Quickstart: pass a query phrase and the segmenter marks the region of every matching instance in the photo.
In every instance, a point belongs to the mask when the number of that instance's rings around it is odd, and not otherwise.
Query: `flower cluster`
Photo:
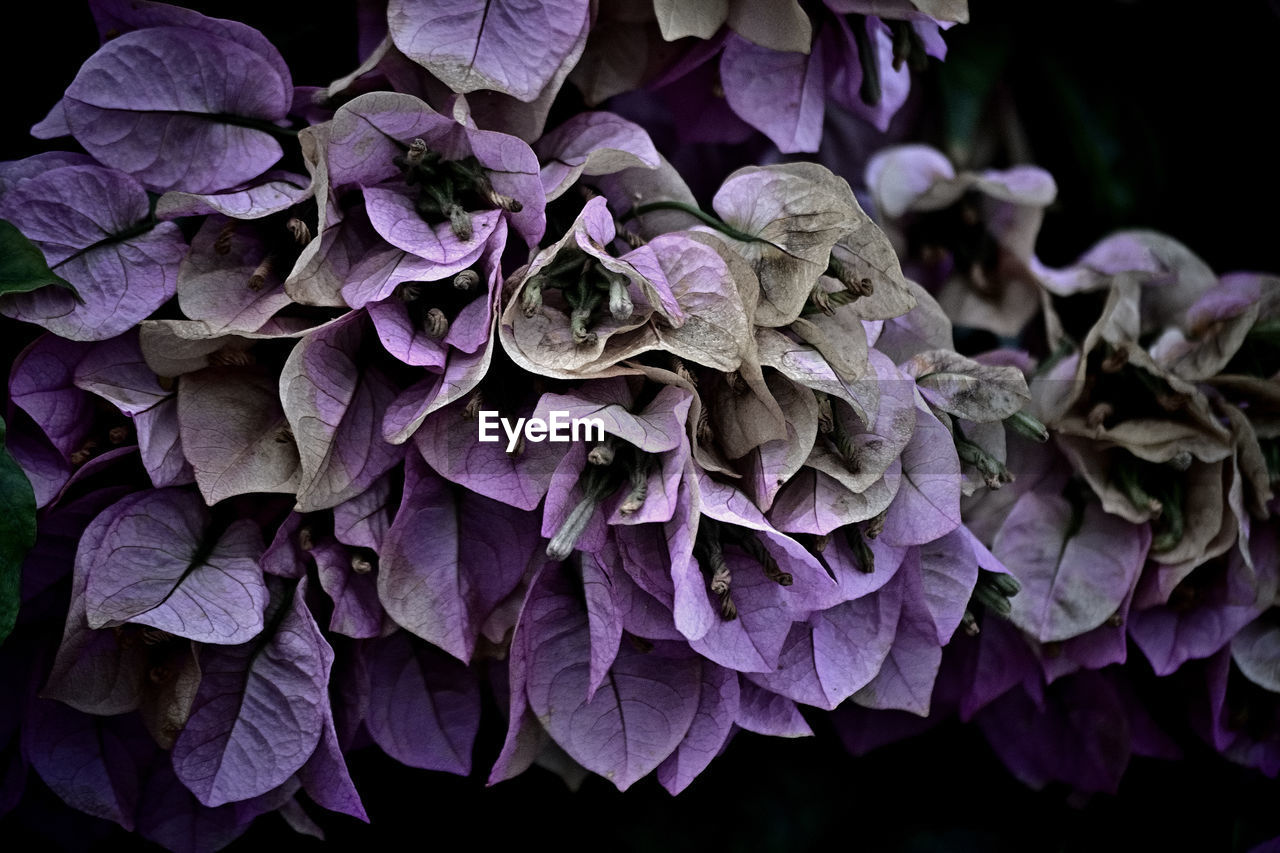
[[[941,152],[915,145],[887,149],[867,164],[866,181],[912,274],[932,287],[950,314],[1001,335],[1036,341],[1037,355],[1011,347],[985,357],[1020,367],[1029,380],[1033,414],[1049,426],[1054,440],[1045,446],[1011,438],[1005,463],[1019,475],[1008,488],[967,498],[964,521],[1023,584],[1005,623],[994,623],[974,641],[954,644],[945,699],[933,717],[974,718],[1012,771],[1033,787],[1060,781],[1082,792],[1115,791],[1132,754],[1176,758],[1181,752],[1133,688],[1144,672],[1173,677],[1173,713],[1229,759],[1275,774],[1280,771],[1280,684],[1273,675],[1280,643],[1276,485],[1280,484],[1277,412],[1280,354],[1275,334],[1280,278],[1256,273],[1216,274],[1186,246],[1155,232],[1122,232],[1102,240],[1066,269],[1049,268],[1033,254],[1042,212],[1057,192],[1049,175],[1031,167],[957,175]],[[854,714],[846,720],[849,744],[858,751],[882,742],[883,726]],[[1109,740],[1083,757],[1079,745],[1093,742],[1095,726],[1106,726]],[[1028,734],[1017,743],[1006,735],[1016,725]],[[1130,640],[1144,660],[1127,662]]]
[[[0,279],[0,314],[42,329],[11,366],[2,475],[29,481],[36,534],[0,614],[21,610],[0,662],[11,684],[0,812],[18,800],[29,766],[65,803],[175,849],[219,849],[269,811],[310,832],[313,806],[368,819],[345,756],[368,743],[412,767],[469,775],[484,695],[507,711],[508,729],[490,784],[540,764],[575,782],[594,772],[624,790],[650,774],[672,794],[687,788],[739,730],[791,738],[812,733],[800,707],[829,711],[856,751],[956,713],[974,717],[1014,772],[1033,786],[1060,779],[1083,791],[1113,789],[1131,753],[1166,755],[1174,748],[1120,674],[1130,637],[1162,677],[1198,660],[1204,705],[1189,712],[1228,757],[1280,772],[1275,476],[1280,468],[1276,278],[1245,273],[1219,278],[1184,247],[1152,233],[1114,235],[1066,270],[1040,264],[1033,245],[1054,182],[1035,168],[958,176],[940,153],[918,146],[885,150],[867,165],[865,182],[884,229],[861,207],[846,176],[806,161],[731,165],[705,207],[638,122],[667,110],[698,140],[739,140],[760,131],[782,153],[817,151],[826,108],[884,127],[905,99],[912,70],[945,52],[939,30],[968,18],[964,0],[735,0],[699,4],[400,0],[361,4],[363,63],[327,87],[296,86],[279,52],[253,28],[148,0],[92,0],[103,41],[34,134],[70,138],[84,153],[52,152],[0,165],[0,237],[12,258]],[[480,442],[481,412],[508,418],[594,417],[604,434],[581,442]],[[957,353],[952,323],[1029,343],[985,353]],[[618,109],[557,113],[572,98]],[[1100,737],[1116,739],[1083,755],[1066,744]]]

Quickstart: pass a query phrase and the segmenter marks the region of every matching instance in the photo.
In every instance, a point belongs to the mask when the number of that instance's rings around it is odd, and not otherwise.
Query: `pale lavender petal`
[[[328,705],[328,682],[333,653],[305,604],[306,580],[293,589],[280,590],[284,598],[275,605],[284,610],[270,637],[233,647],[206,647],[201,656],[202,679],[190,717],[172,750],[173,766],[179,778],[205,806],[250,799],[278,787],[303,766],[313,754],[324,729]]]
[[[146,363],[141,352],[137,331],[129,331],[122,335],[96,344],[90,348],[75,370],[75,386],[106,399],[127,416],[135,416],[157,405],[172,395],[159,384],[159,379]]]
[[[792,700],[764,689],[740,677],[740,702],[735,720],[736,724],[746,730],[765,735],[784,737],[812,736],[813,732]]]
[[[332,541],[314,547],[310,553],[316,564],[318,578],[321,586],[333,602],[333,609],[328,626],[330,631],[354,638],[367,638],[380,636],[383,632],[385,613],[379,600],[375,576],[370,572],[361,573],[356,571],[352,559],[352,552],[340,543]]]
[[[589,680],[587,687],[587,699],[589,703],[606,677],[617,656],[622,637],[623,623],[620,583],[615,580],[615,575],[626,575],[621,570],[620,559],[615,550],[606,549],[596,553],[583,553],[581,560],[582,581],[588,617],[590,644]]]
[[[739,680],[733,671],[704,662],[697,712],[687,734],[674,753],[659,766],[656,773],[658,780],[668,792],[674,795],[686,788],[709,764],[719,753],[730,735],[738,710],[740,693]]]
[[[181,432],[182,451],[191,464],[201,493],[210,505],[232,496],[257,492],[294,494],[299,490],[300,472],[299,454],[279,399],[279,385],[275,376],[263,370],[228,367],[212,367],[181,376],[177,401],[178,420]]]
[[[950,433],[933,415],[921,408],[917,408],[915,429],[910,442],[902,453],[901,483],[886,516],[883,537],[887,543],[900,545],[920,544],[934,540],[956,528],[960,523],[960,464]]]
[[[536,152],[543,163],[540,173],[540,180],[548,200],[558,197],[583,175],[590,176],[619,172],[625,169],[638,167],[657,168],[660,158],[648,135],[641,127],[614,114],[605,112],[586,112],[577,115],[538,140]]]
[[[414,436],[415,443],[423,458],[442,476],[475,492],[525,510],[533,510],[547,492],[556,469],[569,445],[547,442],[527,442],[521,454],[506,453],[507,437],[496,423],[491,432],[497,439],[484,442],[478,440],[479,421],[463,417],[465,402],[459,401],[428,416]],[[510,420],[529,415],[516,412],[502,414]]]
[[[472,748],[480,718],[480,694],[474,673],[457,661],[401,631],[381,640],[373,641],[365,652],[369,659],[370,677],[369,715],[365,723],[374,740],[388,755],[409,766],[466,775],[470,772]]]
[[[521,619],[529,652],[527,693],[529,704],[555,740],[580,764],[610,779],[623,791],[671,756],[689,730],[697,709],[702,662],[679,643],[658,642],[649,652],[640,652],[628,643],[622,645],[601,690],[587,700],[591,654],[588,617],[558,570],[545,571],[533,589]]]
[[[470,239],[462,240],[454,232],[449,222],[432,225],[425,221],[415,208],[414,200],[407,190],[367,187],[364,191],[369,219],[376,231],[392,245],[432,263],[459,268],[468,266],[478,258],[498,223],[502,212],[495,210],[470,213],[473,230]]]
[[[183,453],[180,440],[180,423],[176,396],[170,396],[151,408],[137,414],[134,421],[143,463],[155,487],[161,488],[195,482],[194,471]]]
[[[312,800],[327,809],[349,815],[367,823],[369,819],[359,795],[352,781],[335,729],[332,711],[326,707],[325,719],[320,740],[312,756],[298,772],[298,779]]]
[[[197,495],[186,490],[166,489],[147,492],[143,498],[119,504],[107,511],[114,519],[103,538],[103,545],[84,566],[87,574],[86,607],[90,626],[96,628],[135,622],[202,642],[220,644],[244,643],[262,630],[267,593],[257,561],[263,549],[259,530],[251,520],[239,519],[219,535],[209,530],[209,512]]]
[[[381,544],[391,523],[395,508],[391,503],[393,487],[392,483],[393,471],[376,480],[367,490],[334,508],[334,535],[341,542],[349,546],[367,548],[377,553],[381,551]]]
[[[12,367],[9,384],[9,397],[13,404],[27,413],[43,431],[55,448],[68,458],[81,447],[92,429],[95,416],[92,397],[74,385],[75,370],[90,348],[86,345],[62,339],[54,335],[44,334],[19,354]]]
[[[236,186],[266,171],[282,154],[281,146],[271,134],[256,128],[218,121],[216,116],[225,115],[271,123],[285,117],[292,95],[292,83],[283,67],[235,40],[186,27],[159,27],[126,33],[108,42],[84,64],[68,89],[64,100],[67,123],[76,139],[101,162],[134,175],[153,189],[205,193]]]
[[[746,676],[751,680],[773,692],[803,703],[831,710],[868,684],[880,670],[893,644],[903,603],[903,583],[888,583],[876,593],[843,603],[814,614],[805,622],[793,624],[775,671]]]
[[[455,92],[466,93],[478,90],[492,90],[508,94],[522,101],[535,100],[586,35],[582,24],[588,13],[587,0],[560,0],[532,5],[518,0],[447,2],[440,0],[391,0],[388,9],[389,29],[394,42],[403,53],[426,68]]]
[[[926,594],[918,556],[909,555],[897,576],[903,580],[903,602],[893,643],[879,671],[871,681],[854,695],[853,701],[861,706],[885,710],[902,710],[921,716],[929,716],[936,678],[941,664],[943,640],[939,640],[934,616],[926,604]]]
[[[0,215],[11,222],[41,249],[54,272],[75,286],[80,302],[65,288],[47,287],[28,293],[0,296],[0,313],[42,326],[58,335],[76,340],[103,340],[124,333],[174,295],[178,266],[187,249],[177,225],[164,222],[147,229],[148,203],[144,188],[126,174],[87,164],[53,169],[18,184],[0,200]]]
[[[186,317],[206,323],[211,333],[258,331],[279,311],[293,302],[285,291],[284,281],[290,270],[279,261],[270,258],[274,248],[269,237],[250,224],[242,224],[221,215],[208,216],[193,239],[191,249],[179,268],[177,286],[179,305]],[[255,287],[250,280],[264,272],[266,277]]]
[[[202,194],[183,192],[166,192],[156,203],[156,216],[163,219],[218,213],[235,219],[248,220],[261,218],[287,209],[307,198],[311,193],[311,184],[308,178],[288,172],[272,171],[248,185],[219,192]]]
[[[1146,558],[1151,533],[1148,525],[1134,525],[1103,511],[1099,505],[1091,503],[1082,509],[1082,519],[1076,531],[1072,505],[1062,496],[1027,493],[1014,506],[996,538],[991,552],[1011,571],[1023,588],[1012,600],[1011,621],[1042,642],[1063,641],[1100,626],[1119,609],[1126,596],[1131,592]]]
[[[808,54],[777,51],[754,44],[739,36],[733,34],[728,40],[719,66],[726,99],[736,114],[768,136],[783,153],[816,152],[821,141],[824,106],[824,85],[823,54],[819,49]]]
[[[361,312],[354,313],[305,337],[292,351],[280,374],[280,397],[301,458],[301,474],[298,486],[298,509],[305,511],[331,507],[359,494],[403,457],[403,449],[387,443],[381,433],[382,414],[395,396],[395,387],[376,366],[365,366],[358,353],[367,331]]]

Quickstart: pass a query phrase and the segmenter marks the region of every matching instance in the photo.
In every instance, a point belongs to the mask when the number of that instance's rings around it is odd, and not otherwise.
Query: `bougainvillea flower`
[[[236,646],[206,647],[201,656],[201,683],[188,721],[173,748],[173,767],[178,777],[204,805],[215,806],[264,794],[289,779],[314,753],[325,727],[329,676],[334,654],[305,604],[306,580],[295,586],[278,582],[270,609],[269,628],[262,639]],[[268,727],[279,734],[264,746],[254,733]],[[280,727],[281,718],[290,722]]]
[[[645,643],[645,651],[624,640],[606,676],[610,689],[599,690],[589,701],[587,680],[592,646],[587,614],[556,566],[548,566],[540,573],[531,588],[513,639],[513,657],[521,656],[519,668],[513,659],[512,671],[523,675],[523,683],[512,680],[513,697],[517,692],[554,740],[583,766],[610,779],[622,791],[657,767],[681,746],[698,710],[703,668],[710,665],[680,642]]]
[[[369,93],[344,104],[335,115],[327,135],[325,157],[327,188],[331,193],[358,186],[363,194],[371,224],[387,242],[454,272],[472,263],[500,218],[506,218],[529,245],[535,245],[545,229],[545,201],[537,159],[525,142],[501,133],[477,129],[467,113],[465,101],[456,102],[453,116],[440,115],[416,97],[392,93]]]
[[[1058,780],[1083,793],[1114,792],[1135,750],[1127,701],[1107,673],[1084,672],[1059,681],[1047,691],[1043,703],[1038,703],[1023,689],[1014,689],[983,710],[976,718],[993,749],[1015,776],[1036,790]],[[1011,730],[1026,732],[1026,737],[1012,738],[1004,736]],[[1087,742],[1089,749],[1079,748]]]
[[[1224,650],[1207,660],[1202,676],[1206,683],[1206,707],[1193,709],[1193,721],[1204,738],[1220,753],[1235,763],[1256,768],[1273,778],[1280,773],[1280,740],[1275,733],[1280,706],[1274,693],[1254,682],[1232,666],[1232,655]]]
[[[1118,274],[1129,273],[1143,285],[1141,329],[1144,333],[1178,323],[1193,304],[1218,282],[1210,267],[1182,243],[1157,232],[1136,230],[1118,232],[1098,242],[1072,265],[1059,271],[1037,264],[1032,265],[1041,284],[1051,292],[1063,296],[1107,288]]]
[[[664,38],[693,34],[711,41],[695,45],[654,83],[668,88],[665,94],[676,112],[725,112],[718,104],[727,102],[734,115],[765,134],[782,152],[817,151],[822,137],[824,102],[828,98],[883,131],[908,96],[911,70],[921,70],[929,56],[946,56],[936,20],[959,20],[960,9],[922,13],[910,5],[871,4],[840,2],[836,0],[807,15],[793,2],[769,3],[764,7],[742,3],[700,3],[696,10],[678,10],[670,3],[654,9]],[[732,121],[705,125],[700,139],[707,141],[741,141]],[[727,19],[730,30],[716,36],[712,22]],[[709,63],[719,55],[718,67]]]
[[[384,372],[364,355],[371,344],[369,322],[362,312],[352,312],[342,319],[308,335],[295,346],[281,370],[279,381],[280,400],[300,459],[297,500],[302,511],[331,507],[359,494],[401,459],[404,449],[388,444],[382,437],[381,419],[394,397],[396,388]]]
[[[617,234],[603,198],[595,197],[586,204],[570,232],[536,256],[531,265],[515,275],[516,285],[499,324],[500,338],[508,354],[521,367],[550,377],[575,378],[607,374],[617,362],[657,348],[695,362],[730,371],[739,365],[748,322],[728,266],[716,250],[697,239],[680,234],[663,235],[616,258],[606,250]]]
[[[881,214],[895,224],[891,232],[900,251],[909,243],[920,246],[917,256],[925,260],[908,271],[936,289],[939,302],[954,322],[987,329],[1002,335],[1016,335],[1039,308],[1037,280],[1033,268],[1035,242],[1046,207],[1055,199],[1057,190],[1051,175],[1033,166],[1017,166],[1005,171],[956,172],[943,154],[925,145],[905,145],[881,151],[867,163],[866,180]]]
[[[172,191],[164,194],[156,203],[156,215],[162,219],[217,213],[236,219],[246,220],[259,219],[285,210],[300,203],[310,195],[311,189],[310,181],[300,175],[280,170],[272,170],[245,184],[213,193],[195,193]]]
[[[547,556],[561,559],[573,550],[597,551],[604,545],[607,524],[633,525],[671,522],[676,511],[689,457],[686,421],[693,395],[678,386],[664,385],[655,393],[636,390],[620,378],[586,383],[570,395],[543,395],[532,417],[545,419],[553,412],[563,412],[568,419],[599,419],[604,435],[593,436],[594,446],[581,441],[565,454],[553,475],[543,515],[542,534],[550,539]]]

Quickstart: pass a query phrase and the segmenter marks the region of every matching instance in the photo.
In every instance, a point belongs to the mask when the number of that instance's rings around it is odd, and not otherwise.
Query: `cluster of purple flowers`
[[[1280,286],[1267,275],[1216,276],[1186,248],[1154,233],[1116,234],[1066,270],[1041,265],[1033,245],[1054,182],[1036,168],[958,175],[940,153],[918,146],[886,150],[853,176],[780,154],[818,151],[826,114],[884,126],[905,100],[912,69],[945,52],[939,30],[968,18],[965,0],[723,0],[709,3],[407,0],[361,3],[362,65],[328,87],[295,86],[277,49],[252,28],[147,0],[90,0],[103,39],[35,135],[71,138],[80,149],[0,164],[0,239],[35,272],[0,295],[0,314],[45,329],[16,359],[9,376],[6,451],[30,483],[38,531],[11,591],[19,627],[0,651],[8,692],[0,702],[0,812],[17,803],[30,768],[66,803],[174,849],[218,849],[268,811],[309,832],[313,806],[367,818],[344,756],[371,744],[409,766],[469,775],[484,693],[508,712],[507,740],[487,779],[498,783],[538,763],[574,781],[595,772],[623,790],[649,774],[673,794],[689,785],[739,730],[789,737],[811,734],[800,705],[829,711],[852,750],[869,748],[956,714],[976,720],[1013,772],[1033,786],[1061,780],[1084,792],[1113,790],[1131,754],[1173,756],[1177,748],[1138,699],[1122,665],[1131,637],[1156,673],[1203,682],[1190,718],[1227,757],[1280,773],[1280,636],[1274,484],[1280,465]],[[779,157],[727,173],[706,210],[638,121],[657,114],[701,142],[767,136]],[[588,442],[478,441],[481,412],[508,418],[598,418],[605,438]],[[1037,322],[1039,351],[956,352],[952,322],[1012,337]],[[587,111],[545,128],[562,90],[619,112]],[[864,211],[846,178],[866,187],[880,226]]]

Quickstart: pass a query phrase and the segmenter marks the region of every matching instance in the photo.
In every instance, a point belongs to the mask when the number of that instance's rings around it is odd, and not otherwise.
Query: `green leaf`
[[[22,561],[35,542],[36,536],[36,509],[34,492],[29,481],[15,460],[4,445],[6,430],[4,422],[0,417],[0,643],[4,642],[15,626],[20,603],[20,582]]]
[[[69,289],[80,302],[80,297],[74,286],[53,272],[49,267],[40,249],[30,241],[13,225],[0,218],[0,295],[12,293],[26,293],[46,286],[55,285]]]

